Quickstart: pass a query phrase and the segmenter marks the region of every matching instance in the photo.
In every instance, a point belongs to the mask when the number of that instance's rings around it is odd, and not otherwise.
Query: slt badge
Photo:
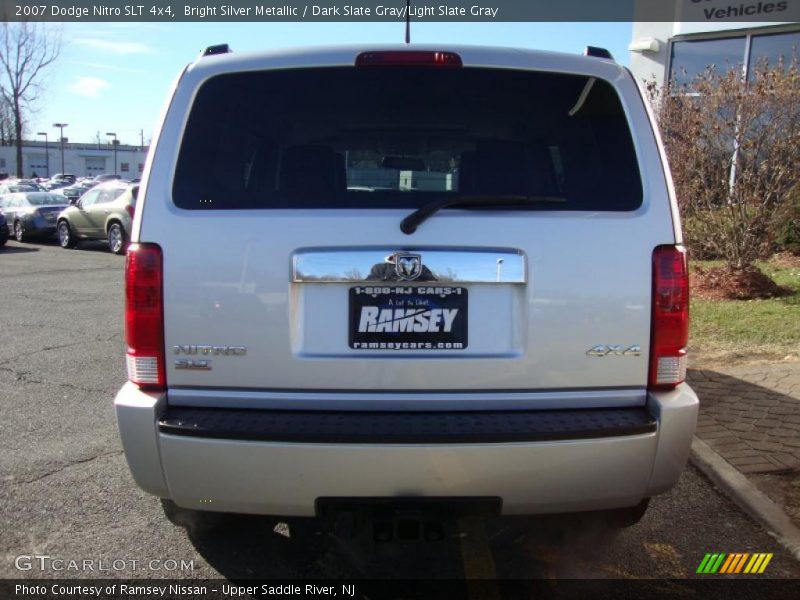
[[[636,344],[625,349],[620,345],[598,345],[588,350],[586,354],[590,356],[602,357],[607,356],[640,356],[641,352],[640,345]]]

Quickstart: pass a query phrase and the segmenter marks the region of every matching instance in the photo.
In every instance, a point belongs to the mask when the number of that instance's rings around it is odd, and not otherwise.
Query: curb
[[[714,483],[752,517],[764,525],[793,556],[800,562],[800,528],[794,525],[786,513],[765,494],[761,491],[741,473],[704,442],[695,436],[692,441],[691,450],[691,461]]]

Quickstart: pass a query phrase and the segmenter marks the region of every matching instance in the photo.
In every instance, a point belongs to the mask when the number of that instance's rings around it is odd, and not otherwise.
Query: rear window
[[[433,201],[458,196],[539,196],[555,200],[533,206],[537,210],[631,211],[642,205],[642,185],[630,131],[618,95],[608,83],[583,76],[482,68],[439,69],[403,67],[345,67],[238,73],[213,77],[199,89],[183,136],[173,186],[174,203],[184,209],[317,208],[416,208]]]
[[[69,204],[68,199],[64,196],[60,194],[37,193],[26,194],[28,204],[32,206],[65,205]]]
[[[135,206],[137,201],[138,193],[138,186],[131,186],[123,191],[118,195],[120,203]]]

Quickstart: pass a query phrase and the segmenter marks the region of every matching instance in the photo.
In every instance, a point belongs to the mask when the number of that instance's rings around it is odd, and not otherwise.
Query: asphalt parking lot
[[[615,536],[554,519],[536,519],[526,522],[465,520],[446,524],[444,540],[433,542],[344,541],[318,531],[310,523],[290,523],[290,536],[275,532],[276,519],[227,516],[215,530],[200,532],[173,525],[164,517],[159,500],[142,493],[131,480],[117,435],[112,398],[125,379],[122,330],[122,287],[124,258],[110,254],[103,243],[81,245],[78,250],[64,251],[54,243],[9,244],[0,251],[0,488],[0,578],[68,576],[230,578],[506,578],[573,577],[612,578],[691,577],[706,552],[775,552],[765,577],[800,577],[800,566],[785,549],[690,466],[675,490],[654,500],[643,522]],[[76,572],[34,568],[21,572],[15,565],[19,555],[45,555],[66,560],[125,560],[124,569]],[[167,570],[167,559],[191,564],[184,570]]]

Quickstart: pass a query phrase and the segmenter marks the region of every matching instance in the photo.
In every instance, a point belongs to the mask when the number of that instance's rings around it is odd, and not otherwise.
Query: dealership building
[[[35,174],[39,177],[46,177],[61,172],[69,173],[79,176],[92,176],[108,173],[119,173],[123,178],[132,179],[140,177],[144,168],[148,147],[119,144],[97,143],[63,143],[63,171],[62,167],[62,144],[55,142],[24,140],[22,151],[23,173],[26,178]],[[16,147],[12,146],[0,146],[0,174],[15,176],[17,172]]]
[[[800,57],[800,23],[771,21],[765,19],[791,16],[789,11],[798,8],[791,2],[712,0],[684,0],[675,4],[675,22],[634,22],[630,51],[630,67],[638,81],[655,81],[660,85],[667,81],[678,84],[686,83],[712,65],[719,70],[738,68],[749,75],[756,66],[765,60],[774,65],[782,57],[786,62]]]

